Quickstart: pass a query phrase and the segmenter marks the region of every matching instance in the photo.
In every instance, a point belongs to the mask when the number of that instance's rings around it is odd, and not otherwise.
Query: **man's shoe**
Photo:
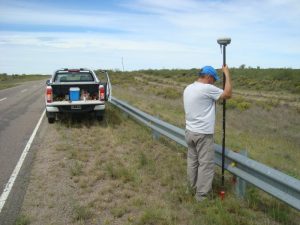
[[[195,195],[195,198],[197,202],[202,202],[207,199],[207,196],[205,195]]]

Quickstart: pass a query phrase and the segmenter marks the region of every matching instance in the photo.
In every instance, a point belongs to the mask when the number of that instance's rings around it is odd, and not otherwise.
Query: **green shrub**
[[[247,110],[251,107],[251,103],[246,101],[246,100],[242,99],[244,98],[238,97],[240,98],[234,98],[227,100],[226,104],[226,108],[229,109],[238,109],[239,111],[243,111]]]
[[[31,223],[29,217],[25,215],[22,215],[18,216],[18,217],[15,222],[14,225],[29,225]]]
[[[111,211],[110,211],[113,216],[119,218],[121,217],[129,211],[124,207],[113,207],[115,208],[111,209]]]
[[[172,99],[176,99],[181,97],[182,96],[182,92],[177,90],[178,89],[172,88],[162,88],[164,89],[160,89],[155,93],[159,96],[161,96],[165,98]]]
[[[89,220],[87,219],[91,218],[92,214],[91,210],[88,208],[84,206],[75,206],[73,210],[74,216],[74,221],[80,221]]]
[[[83,172],[83,164],[79,161],[76,160],[70,167],[70,170],[71,176],[78,176],[82,174]]]
[[[127,168],[121,164],[120,163],[116,164],[108,163],[105,168],[108,175],[110,177],[113,179],[120,179],[124,182],[127,182],[136,181],[137,179],[136,175],[133,170]]]
[[[172,219],[172,217],[166,210],[158,208],[147,208],[137,222],[136,225],[171,225],[173,224]]]
[[[241,102],[239,103],[238,103],[237,107],[240,111],[244,111],[250,108],[251,104],[252,103],[246,102]]]

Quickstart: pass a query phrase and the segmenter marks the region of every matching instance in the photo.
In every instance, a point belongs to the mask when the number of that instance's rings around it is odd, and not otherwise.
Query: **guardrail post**
[[[237,197],[242,198],[246,197],[245,196],[246,190],[246,181],[239,177],[237,177],[236,180],[235,189]],[[247,155],[248,155],[246,150],[242,150],[238,153],[240,154],[247,157]]]
[[[154,140],[158,140],[160,138],[160,134],[154,130],[152,130],[152,136]]]

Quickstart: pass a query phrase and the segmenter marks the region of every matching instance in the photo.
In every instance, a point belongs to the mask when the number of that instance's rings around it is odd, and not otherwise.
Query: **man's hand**
[[[222,68],[222,70],[226,77],[229,76],[229,70],[227,65],[223,65]]]

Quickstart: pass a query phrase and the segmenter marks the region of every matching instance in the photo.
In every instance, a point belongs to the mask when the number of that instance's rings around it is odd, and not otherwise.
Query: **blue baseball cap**
[[[205,66],[199,71],[198,75],[200,76],[207,75],[212,76],[217,82],[219,79],[219,78],[216,70],[211,66]]]

